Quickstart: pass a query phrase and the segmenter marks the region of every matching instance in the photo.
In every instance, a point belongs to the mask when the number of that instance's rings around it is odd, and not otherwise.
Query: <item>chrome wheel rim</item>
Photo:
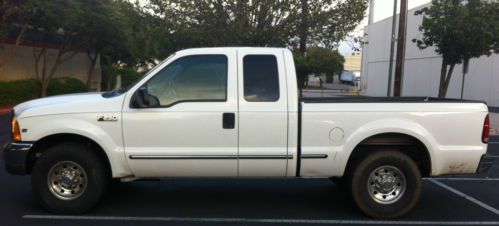
[[[387,165],[376,168],[369,176],[367,183],[368,192],[371,198],[376,202],[382,204],[391,204],[396,202],[404,195],[406,188],[406,180],[404,174],[396,167]]]
[[[82,195],[85,190],[87,186],[87,177],[86,173],[80,165],[72,161],[63,161],[54,165],[49,171],[48,178],[47,180],[49,189],[57,198],[65,200],[71,200],[77,198]]]

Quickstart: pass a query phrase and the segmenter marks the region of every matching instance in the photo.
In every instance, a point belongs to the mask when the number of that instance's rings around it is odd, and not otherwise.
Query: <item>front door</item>
[[[180,52],[158,69],[155,75],[146,77],[133,96],[142,89],[147,91],[149,103],[139,108],[132,107],[129,102],[133,101],[133,97],[127,97],[123,111],[123,130],[125,153],[130,166],[136,177],[144,176],[149,177],[228,177],[237,176],[238,132],[237,121],[237,87],[236,50],[212,49],[202,53],[196,52],[197,56]]]

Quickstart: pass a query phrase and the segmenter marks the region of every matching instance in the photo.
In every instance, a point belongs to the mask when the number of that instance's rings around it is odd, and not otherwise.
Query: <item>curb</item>
[[[13,109],[11,108],[0,108],[0,115],[10,113],[10,111]]]

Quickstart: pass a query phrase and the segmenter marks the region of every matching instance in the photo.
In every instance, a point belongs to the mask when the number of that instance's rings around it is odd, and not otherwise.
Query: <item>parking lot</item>
[[[37,205],[32,196],[29,176],[11,176],[4,170],[2,157],[0,157],[0,225],[154,225],[255,225],[266,224],[283,225],[348,224],[361,225],[370,224],[419,225],[474,225],[478,224],[499,225],[499,159],[488,173],[472,177],[424,178],[422,198],[416,208],[408,215],[395,221],[378,221],[367,217],[358,211],[346,194],[337,186],[327,179],[278,179],[266,180],[244,179],[231,180],[219,179],[176,179],[156,181],[143,181],[127,183],[113,183],[106,196],[92,212],[77,216],[55,215],[46,212]],[[0,117],[0,143],[4,143],[9,137],[8,130],[9,122],[6,117]],[[499,137],[493,137],[489,146],[489,153],[499,156]]]

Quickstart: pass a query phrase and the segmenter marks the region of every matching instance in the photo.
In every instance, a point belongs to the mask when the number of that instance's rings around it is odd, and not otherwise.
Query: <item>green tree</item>
[[[330,48],[336,45],[355,29],[365,16],[365,12],[368,6],[368,0],[293,0],[290,14],[294,25],[293,35],[299,38],[299,51],[303,56],[306,51],[307,45],[312,44],[313,45],[322,44]]]
[[[314,73],[312,74],[318,75],[325,74],[327,77],[341,74],[344,68],[344,57],[337,51],[322,47],[313,46],[308,49],[305,55],[301,55],[301,53],[296,48],[293,52],[298,79],[298,86],[300,90],[300,95],[302,94],[302,90],[304,86],[306,86],[308,75]]]
[[[6,65],[15,53],[18,46],[23,42],[29,27],[37,17],[39,10],[38,6],[35,1],[31,0],[1,0],[0,3],[0,37],[6,37],[9,33],[14,34],[14,42],[0,57],[0,68]]]
[[[112,88],[113,81],[122,71],[132,69],[137,70],[147,68],[165,58],[175,51],[178,50],[172,38],[172,26],[169,21],[154,13],[151,13],[150,8],[146,8],[139,4],[124,0],[114,0],[115,6],[120,19],[118,20],[117,31],[122,40],[106,46],[101,54],[101,64],[105,65],[106,70],[102,70],[102,77],[101,90],[108,90]]]
[[[86,84],[88,89],[90,89],[93,75],[99,56],[119,53],[119,56],[115,56],[115,58],[119,58],[126,54],[121,53],[128,48],[129,41],[129,37],[131,30],[125,22],[127,19],[120,9],[118,4],[122,4],[121,2],[110,0],[87,0],[88,7],[84,8],[87,18],[85,26],[83,27],[82,36],[86,36],[89,40],[86,46],[86,51],[90,64],[87,74],[87,79]]]
[[[81,33],[84,29],[86,17],[84,7],[89,7],[81,1],[75,0],[54,0],[52,1],[37,1],[37,7],[41,10],[38,16],[31,25],[33,28],[31,31],[34,36],[33,54],[35,61],[35,74],[41,86],[40,93],[40,97],[45,97],[51,80],[53,76],[56,72],[60,65],[66,62],[72,58],[83,48],[89,43],[88,37],[82,36]],[[52,43],[56,41],[59,45],[54,60],[49,54],[48,47],[45,43]],[[41,45],[37,44],[42,41]]]
[[[438,96],[445,98],[455,65],[460,64],[472,58],[477,58],[483,56],[489,56],[493,53],[499,53],[499,2],[495,1],[469,0],[434,0],[431,5],[415,12],[415,15],[423,15],[423,21],[419,29],[423,33],[423,38],[413,40],[421,50],[433,46],[438,54],[442,56],[442,61],[440,75],[440,82]]]
[[[71,59],[77,54],[86,52],[90,62],[87,75],[87,79],[86,86],[90,87],[94,69],[99,56],[103,59],[111,59],[112,65],[120,65],[135,64],[143,58],[137,57],[138,49],[145,46],[133,42],[134,27],[130,27],[129,21],[133,20],[131,15],[124,8],[130,7],[134,9],[129,3],[124,1],[104,0],[54,0],[52,1],[40,1],[41,13],[33,24],[34,29],[32,31],[36,36],[36,41],[51,42],[58,41],[59,47],[54,61],[50,60],[46,45],[41,45],[41,47],[34,47],[34,52],[36,75],[41,85],[41,91],[40,96],[46,96],[48,87],[52,77],[56,72],[60,65]],[[136,26],[141,27],[142,23]]]
[[[252,1],[236,0],[194,0],[190,1],[178,0],[150,0],[149,9],[173,26],[172,32],[176,37],[175,45],[180,47],[201,46],[278,46],[282,47],[290,45],[295,38],[299,38],[301,54],[305,53],[307,44],[322,44],[328,47],[335,45],[345,37],[349,32],[353,30],[364,17],[367,6],[367,0],[256,0]]]
[[[308,79],[308,75],[312,73],[313,73],[309,65],[309,64],[305,55],[303,55],[295,48],[293,51],[294,60],[297,77],[298,88],[300,92],[300,97],[303,96],[303,89],[306,85],[306,83]]]
[[[173,27],[170,32],[173,39],[172,44],[180,49],[189,47],[204,46],[274,46],[279,47],[292,46],[296,48],[297,43],[299,51],[294,51],[298,75],[299,86],[301,91],[307,75],[311,73],[311,66],[306,57],[307,45],[322,45],[328,48],[334,47],[352,31],[364,17],[368,4],[368,0],[258,0],[251,1],[237,0],[194,0],[190,1],[176,0],[149,0],[148,9],[161,17],[168,26]],[[300,57],[295,53],[301,53]]]
[[[291,4],[291,0],[257,0],[251,1],[235,0],[195,0],[191,1],[175,0],[151,0],[148,7],[158,15],[160,15],[166,22],[174,27],[173,31],[175,34],[175,45],[181,48],[196,46],[239,46],[243,45],[256,46],[284,46],[288,41],[290,34],[292,24],[288,21]]]
[[[344,68],[343,66],[345,61],[343,56],[336,50],[332,50],[327,48],[319,47],[310,47],[307,52],[306,57],[308,63],[309,71],[317,75],[324,74],[328,77],[328,76],[340,75]]]

